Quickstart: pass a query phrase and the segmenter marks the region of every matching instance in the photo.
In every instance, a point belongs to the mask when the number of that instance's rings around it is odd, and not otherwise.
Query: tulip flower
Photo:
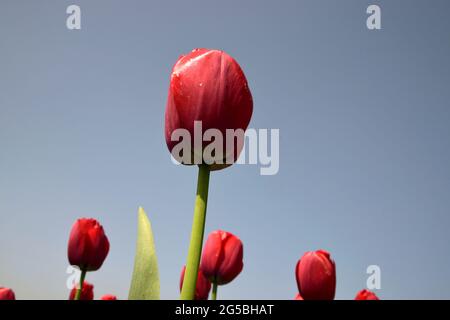
[[[15,294],[13,290],[9,288],[1,287],[0,288],[0,300],[15,300]]]
[[[376,294],[368,290],[364,289],[360,291],[359,291],[356,296],[354,300],[379,300],[379,299],[376,295]]]
[[[102,300],[117,300],[117,297],[114,295],[107,294],[107,295],[102,296],[101,299]]]
[[[73,226],[71,232],[68,245],[68,256],[70,264],[77,266],[82,270],[90,271],[94,271],[99,269],[103,263],[109,251],[109,242],[105,234],[102,226],[94,219],[78,219]]]
[[[93,289],[94,291],[94,286],[85,280],[83,284],[81,291],[79,288],[75,287],[71,290],[69,298],[69,300],[93,300],[94,298],[94,294]]]
[[[253,107],[252,97],[244,74],[240,66],[233,58],[223,51],[204,49],[196,49],[188,54],[179,58],[172,71],[165,117],[165,136],[167,145],[174,158],[187,165],[207,163],[210,170],[220,170],[230,165],[237,160],[243,146],[243,137],[251,118]],[[223,138],[217,146],[216,154],[207,158],[204,151],[211,139],[203,139],[203,133],[214,128]],[[181,130],[189,134],[189,141],[190,148],[186,149],[175,148],[179,143]],[[238,139],[241,143],[235,143],[235,136],[227,143],[227,133],[230,129],[237,133]],[[196,131],[196,125],[199,125],[200,132]],[[199,142],[194,140],[199,137]],[[183,156],[179,152],[183,150]]]
[[[302,296],[304,300],[333,300],[335,295],[336,279],[335,262],[330,258],[330,254],[324,250],[317,250],[319,251],[305,253],[302,258],[298,262],[296,268],[296,275],[297,283],[300,295]]]
[[[227,284],[237,277],[243,268],[243,245],[240,239],[234,235],[228,232],[219,230],[213,232],[209,235],[204,248],[201,261],[201,269],[203,273],[213,284],[213,290],[212,297],[215,301],[217,294],[217,286]]]
[[[80,285],[75,300],[77,300],[83,289],[83,282],[86,275],[86,272],[98,270],[104,262],[109,251],[109,241],[105,234],[102,226],[94,219],[78,219],[73,226],[70,235],[68,245],[68,258],[71,265],[78,266],[81,271]]]
[[[195,293],[195,300],[207,300],[211,289],[211,282],[204,276],[203,272],[199,268]],[[185,274],[186,267],[184,266],[181,273],[180,280],[180,291],[182,290]]]
[[[294,299],[295,300],[304,300],[302,296],[299,294],[297,294]]]
[[[167,146],[173,157],[182,163],[188,165],[197,164],[199,168],[194,216],[186,268],[186,274],[180,298],[190,300],[194,299],[202,246],[206,216],[210,171],[222,169],[234,163],[242,150],[244,138],[244,133],[250,121],[253,110],[253,102],[246,78],[240,66],[233,58],[223,51],[204,49],[196,49],[186,55],[179,58],[172,70],[165,115],[165,135]],[[226,134],[231,131],[231,135]]]

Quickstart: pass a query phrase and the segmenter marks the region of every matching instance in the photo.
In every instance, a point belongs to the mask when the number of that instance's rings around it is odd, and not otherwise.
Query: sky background
[[[126,299],[133,267],[138,206],[143,205],[153,224],[161,278],[161,298],[177,300],[180,271],[186,259],[194,202],[197,168],[172,165],[164,138],[164,113],[171,68],[180,55],[198,47],[223,49],[237,59],[245,72],[255,101],[250,128],[280,128],[280,170],[276,176],[261,176],[257,165],[239,165],[211,174],[206,233],[219,228],[235,233],[244,243],[244,270],[234,282],[218,290],[221,299],[292,299],[297,291],[294,273],[296,262],[307,250],[328,249],[337,264],[337,299],[352,299],[366,284],[366,267],[375,263],[381,267],[381,289],[375,292],[383,299],[450,298],[450,86],[450,1],[257,1],[166,1],[0,1],[0,285],[14,288],[18,299],[67,299],[69,292],[66,286],[67,242],[71,226],[78,217],[95,217],[102,223],[111,242],[111,251],[101,270],[87,275],[87,280],[94,283],[96,297],[110,293]],[[372,3],[382,6],[382,31],[369,31],[366,27],[366,7]],[[66,7],[75,2],[82,10],[82,30],[72,32],[66,28]]]

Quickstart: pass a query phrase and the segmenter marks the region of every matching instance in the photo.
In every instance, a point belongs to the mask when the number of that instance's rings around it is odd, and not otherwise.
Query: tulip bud
[[[93,300],[94,298],[94,291],[93,293],[94,286],[88,282],[84,281],[81,292],[80,299],[78,300]],[[75,286],[71,291],[70,293],[69,300],[75,300],[75,298],[77,291],[77,287]]]
[[[213,232],[209,235],[204,248],[201,260],[201,269],[206,277],[213,283],[220,285],[226,284],[232,281],[243,269],[243,245],[240,239],[234,235],[228,232],[219,230]]]
[[[117,297],[114,295],[110,295],[108,294],[103,296],[102,295],[101,300],[117,300]]]
[[[376,294],[368,290],[364,289],[360,291],[356,294],[355,300],[379,300],[379,299],[376,295]]]
[[[295,300],[304,300],[300,294],[297,294],[294,299]]]
[[[211,289],[211,282],[206,278],[201,270],[199,270],[196,284],[195,295],[195,300],[208,300],[209,293]],[[180,280],[180,291],[182,290],[184,279],[186,267],[184,266],[181,273]]]
[[[306,300],[333,300],[335,295],[336,279],[335,262],[330,258],[330,254],[324,250],[317,250],[319,251],[305,253],[303,257],[298,262],[296,268],[296,275],[297,283],[300,295]]]
[[[102,226],[94,219],[78,219],[73,226],[71,231],[68,246],[68,258],[71,265],[75,265],[84,271],[94,271],[99,269],[103,263],[109,251],[109,242],[105,234]]]
[[[253,109],[253,103],[252,98],[245,75],[237,62],[225,52],[217,50],[201,49],[196,49],[188,54],[179,58],[172,71],[165,116],[165,134],[167,146],[175,159],[184,164],[200,164],[205,163],[210,165],[210,170],[217,170],[225,168],[237,160],[243,146],[244,133],[250,121]],[[222,139],[217,143],[218,147],[214,153],[213,158],[205,159],[203,151],[208,144],[214,139],[203,139],[203,133],[209,129],[215,129],[222,135]],[[173,142],[172,135],[178,129],[183,129],[190,134],[190,148],[187,153],[174,148],[177,144],[181,143],[179,135]],[[230,138],[227,145],[227,129],[236,130],[236,137]],[[201,136],[197,137],[198,133],[195,128],[201,121]],[[196,138],[200,139],[199,143],[193,143]]]
[[[9,288],[0,287],[0,300],[15,300],[15,294],[13,290]]]

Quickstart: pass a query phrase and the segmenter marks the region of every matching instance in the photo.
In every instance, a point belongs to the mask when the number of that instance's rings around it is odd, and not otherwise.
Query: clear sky
[[[244,271],[235,281],[219,290],[219,298],[291,299],[296,295],[295,264],[304,252],[321,248],[329,250],[337,265],[337,299],[351,298],[366,285],[366,267],[375,263],[381,267],[381,298],[450,298],[450,103],[450,28],[450,1],[297,1],[208,1],[32,1],[4,0],[0,2],[0,285],[15,288],[17,298],[66,299],[67,240],[72,223],[80,216],[94,217],[102,221],[112,247],[102,270],[88,274],[87,280],[95,284],[96,298],[108,292],[126,299],[133,266],[138,205],[143,205],[153,224],[160,267],[162,298],[178,298],[179,275],[186,258],[194,203],[197,168],[174,165],[170,160],[164,138],[164,114],[170,71],[178,56],[198,47],[223,49],[237,59],[246,74],[255,101],[251,128],[280,128],[280,171],[274,176],[260,176],[258,166],[242,165],[212,173],[206,232],[221,228],[237,234],[244,243]],[[82,30],[69,31],[66,27],[66,7],[75,2],[82,10]],[[382,10],[382,30],[370,31],[366,28],[367,5],[378,4]]]

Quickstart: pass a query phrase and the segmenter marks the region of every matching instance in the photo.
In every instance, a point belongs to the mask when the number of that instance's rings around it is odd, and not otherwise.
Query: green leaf
[[[138,235],[137,239],[135,260],[133,273],[128,300],[160,300],[160,286],[158,266],[154,242],[151,224],[143,208],[140,206],[138,214]]]

